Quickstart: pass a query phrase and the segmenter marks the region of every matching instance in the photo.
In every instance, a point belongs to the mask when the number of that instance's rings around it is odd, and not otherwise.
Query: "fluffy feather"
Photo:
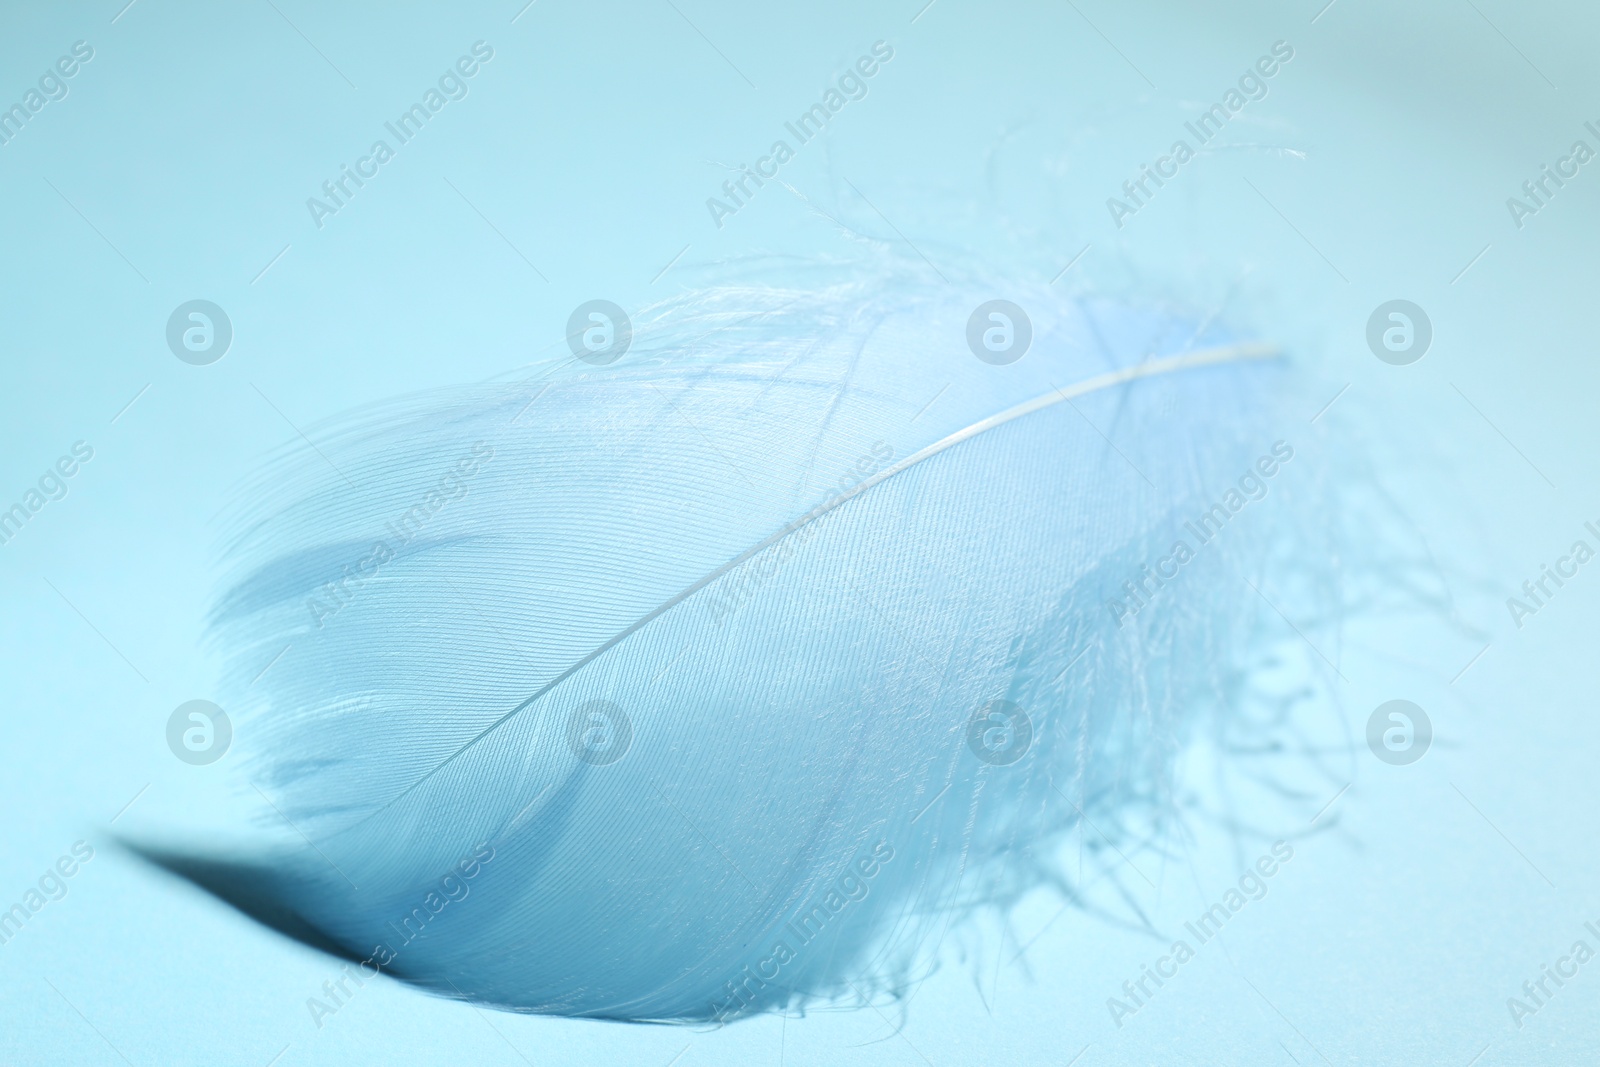
[[[979,904],[1008,901],[1048,876],[1047,844],[1081,818],[1163,798],[1167,768],[1199,708],[1224,690],[1254,608],[1236,566],[1269,550],[1279,521],[1269,505],[1244,508],[1205,546],[1182,530],[1271,451],[1280,362],[1179,315],[1023,292],[1035,338],[1020,362],[994,367],[966,349],[967,315],[992,293],[841,288],[708,290],[645,315],[633,352],[608,368],[565,362],[528,381],[468,388],[388,405],[319,435],[320,460],[273,470],[228,552],[237,576],[214,612],[242,740],[255,744],[258,784],[308,841],[201,857],[188,848],[144,848],[147,854],[286,934],[442,994],[523,1011],[632,1020],[725,1020],[750,1011],[898,991],[952,921]],[[975,756],[973,720],[998,699],[1024,709],[1032,739],[1016,763]],[[1197,553],[1141,610],[1120,620],[1106,604],[1184,536]],[[621,758],[579,759],[574,742],[619,742],[632,732]],[[1018,740],[995,718],[975,731],[1002,746]]]

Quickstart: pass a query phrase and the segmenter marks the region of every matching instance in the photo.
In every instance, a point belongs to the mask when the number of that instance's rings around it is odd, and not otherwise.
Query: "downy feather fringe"
[[[1338,569],[1316,528],[1333,492],[1294,434],[1308,434],[1285,358],[1179,313],[1027,289],[956,285],[932,291],[895,275],[820,287],[709,287],[640,314],[632,351],[608,367],[554,359],[529,378],[398,400],[318,431],[316,453],[285,458],[247,493],[246,516],[227,545],[232,577],[211,622],[252,779],[299,835],[201,854],[188,847],[140,846],[144,853],[288,935],[436,993],[519,1011],[638,1021],[722,1022],[750,1012],[900,996],[936,962],[942,937],[981,907],[1004,908],[1038,885],[1062,884],[1053,849],[1086,819],[1091,846],[1172,809],[1171,764],[1196,733],[1227,723],[1280,616],[1324,601]],[[1027,308],[1034,336],[1024,358],[1003,367],[978,360],[965,342],[971,309],[999,294]],[[1267,595],[1265,575],[1286,560],[1295,576]]]

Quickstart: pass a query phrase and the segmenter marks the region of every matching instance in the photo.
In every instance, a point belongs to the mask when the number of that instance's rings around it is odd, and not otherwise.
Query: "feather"
[[[242,744],[254,746],[253,781],[296,831],[289,840],[264,834],[228,848],[139,844],[142,853],[292,938],[443,995],[519,1011],[639,1021],[725,1021],[750,1012],[901,992],[953,921],[982,905],[1010,902],[1048,877],[1047,846],[1081,819],[1163,800],[1167,769],[1202,705],[1216,699],[1248,638],[1236,566],[1267,551],[1280,520],[1237,490],[1265,458],[1294,451],[1270,428],[1285,369],[1269,346],[1243,342],[1177,313],[1023,291],[1033,337],[1021,360],[997,366],[968,349],[968,317],[990,293],[853,286],[706,289],[642,315],[632,352],[607,367],[567,361],[524,381],[475,386],[391,403],[319,433],[318,455],[273,467],[227,548],[234,574],[211,619]],[[1232,493],[1249,506],[1227,505],[1205,541],[1183,526]]]

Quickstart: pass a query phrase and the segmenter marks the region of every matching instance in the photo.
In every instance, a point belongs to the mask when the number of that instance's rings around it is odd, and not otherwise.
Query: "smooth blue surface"
[[[1591,320],[1596,193],[1590,164],[1519,229],[1505,202],[1600,120],[1591,61],[1596,17],[1577,5],[1442,4],[1151,5],[814,7],[781,12],[717,4],[469,6],[444,13],[258,3],[228,10],[140,1],[0,18],[0,102],[10,103],[81,39],[95,54],[0,153],[4,220],[0,500],[9,506],[80,439],[95,454],[0,552],[8,713],[0,721],[0,903],[19,899],[80,838],[97,852],[0,952],[3,1059],[20,1063],[410,1062],[829,1063],[1163,1063],[1583,1063],[1600,1025],[1600,979],[1591,963],[1518,1029],[1506,1003],[1600,919],[1594,836],[1593,638],[1599,603],[1587,567],[1519,629],[1505,603],[1599,519]],[[316,1027],[305,1004],[339,968],[111,849],[109,831],[239,823],[261,805],[212,768],[175,761],[162,733],[173,707],[216,691],[220,666],[199,640],[218,585],[215,518],[270,453],[334,414],[413,390],[494,378],[559,350],[571,308],[598,296],[638,308],[742,257],[844,255],[852,249],[828,215],[945,267],[971,258],[1035,284],[1065,289],[1180,305],[1282,343],[1323,388],[1299,420],[1339,393],[1321,465],[1367,450],[1445,578],[1438,607],[1354,622],[1326,652],[1346,679],[1308,732],[1319,746],[1355,745],[1292,779],[1299,795],[1251,803],[1251,822],[1295,839],[1295,858],[1137,1014],[1115,1026],[1105,1002],[1167,946],[1038,894],[1009,927],[969,930],[901,1016],[871,1009],[752,1019],[712,1032],[481,1013],[380,979]],[[1199,823],[1131,856],[1117,880],[1164,934],[1218,900],[1262,851]],[[704,201],[880,38],[896,55],[816,139],[719,230]],[[1280,39],[1296,54],[1218,138],[1119,230],[1104,203]],[[479,39],[495,56],[338,214],[316,227],[304,203]],[[1429,709],[1435,748],[1410,768],[1380,764],[1361,741],[1370,710],[1399,696]],[[1379,363],[1363,339],[1371,309],[1398,297],[1423,305],[1436,331],[1427,358],[1407,368]],[[236,332],[227,357],[205,368],[174,359],[163,334],[173,307],[199,297],[224,306]],[[1199,745],[1184,762],[1184,783],[1205,790],[1222,755]]]

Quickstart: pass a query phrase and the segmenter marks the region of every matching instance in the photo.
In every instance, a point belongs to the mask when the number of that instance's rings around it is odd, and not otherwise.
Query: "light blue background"
[[[16,899],[80,837],[99,853],[0,953],[0,1060],[19,1063],[441,1063],[1068,1064],[1357,1063],[1582,1063],[1600,1036],[1600,963],[1593,963],[1518,1031],[1504,1003],[1600,917],[1593,702],[1600,579],[1589,567],[1519,632],[1503,601],[1600,517],[1593,320],[1600,162],[1588,166],[1519,232],[1504,202],[1600,118],[1593,54],[1600,18],[1583,4],[1472,2],[1233,4],[814,4],[777,9],[693,0],[608,4],[313,5],[293,0],[218,6],[143,0],[0,13],[0,103],[10,104],[80,38],[96,55],[0,154],[0,502],[9,505],[80,438],[96,456],[0,553],[6,715],[0,718],[0,904]],[[1056,288],[1179,302],[1285,344],[1336,401],[1345,429],[1318,448],[1368,450],[1450,582],[1454,610],[1358,623],[1339,642],[1339,704],[1316,729],[1358,739],[1347,777],[1299,781],[1305,793],[1249,815],[1302,840],[1269,891],[1121,1030],[1104,1004],[1163,944],[1038,897],[1003,931],[979,928],[912,999],[900,1035],[872,1009],[753,1020],[711,1033],[481,1013],[380,980],[317,1030],[304,1005],[337,968],[110,849],[108,821],[137,795],[116,830],[227,822],[249,807],[222,764],[196,770],[171,758],[162,729],[176,704],[209,694],[216,668],[197,640],[215,584],[215,517],[263,456],[333,414],[405,391],[502,375],[557,350],[570,309],[597,296],[634,309],[688,286],[702,268],[757,255],[844,256],[852,250],[828,215],[892,242],[902,233],[935,264],[980,261],[1027,280],[1049,279],[1088,246]],[[753,161],[833,78],[881,38],[896,56],[791,165],[719,231],[704,205],[732,166]],[[1297,53],[1219,140],[1119,231],[1103,203],[1280,38]],[[1202,826],[1132,857],[1143,876],[1119,875],[1159,928],[1174,929],[1234,882],[1241,863],[1224,831]],[[304,202],[480,38],[496,56],[336,217],[315,228]],[[1411,768],[1380,765],[1358,743],[1370,709],[1400,695],[1430,710],[1436,748]],[[1399,296],[1426,307],[1436,332],[1428,357],[1406,369],[1378,363],[1362,340],[1370,310]],[[224,306],[236,330],[227,358],[207,368],[178,362],[163,341],[168,313],[197,296]],[[1184,769],[1199,789],[1211,755],[1199,751]]]

